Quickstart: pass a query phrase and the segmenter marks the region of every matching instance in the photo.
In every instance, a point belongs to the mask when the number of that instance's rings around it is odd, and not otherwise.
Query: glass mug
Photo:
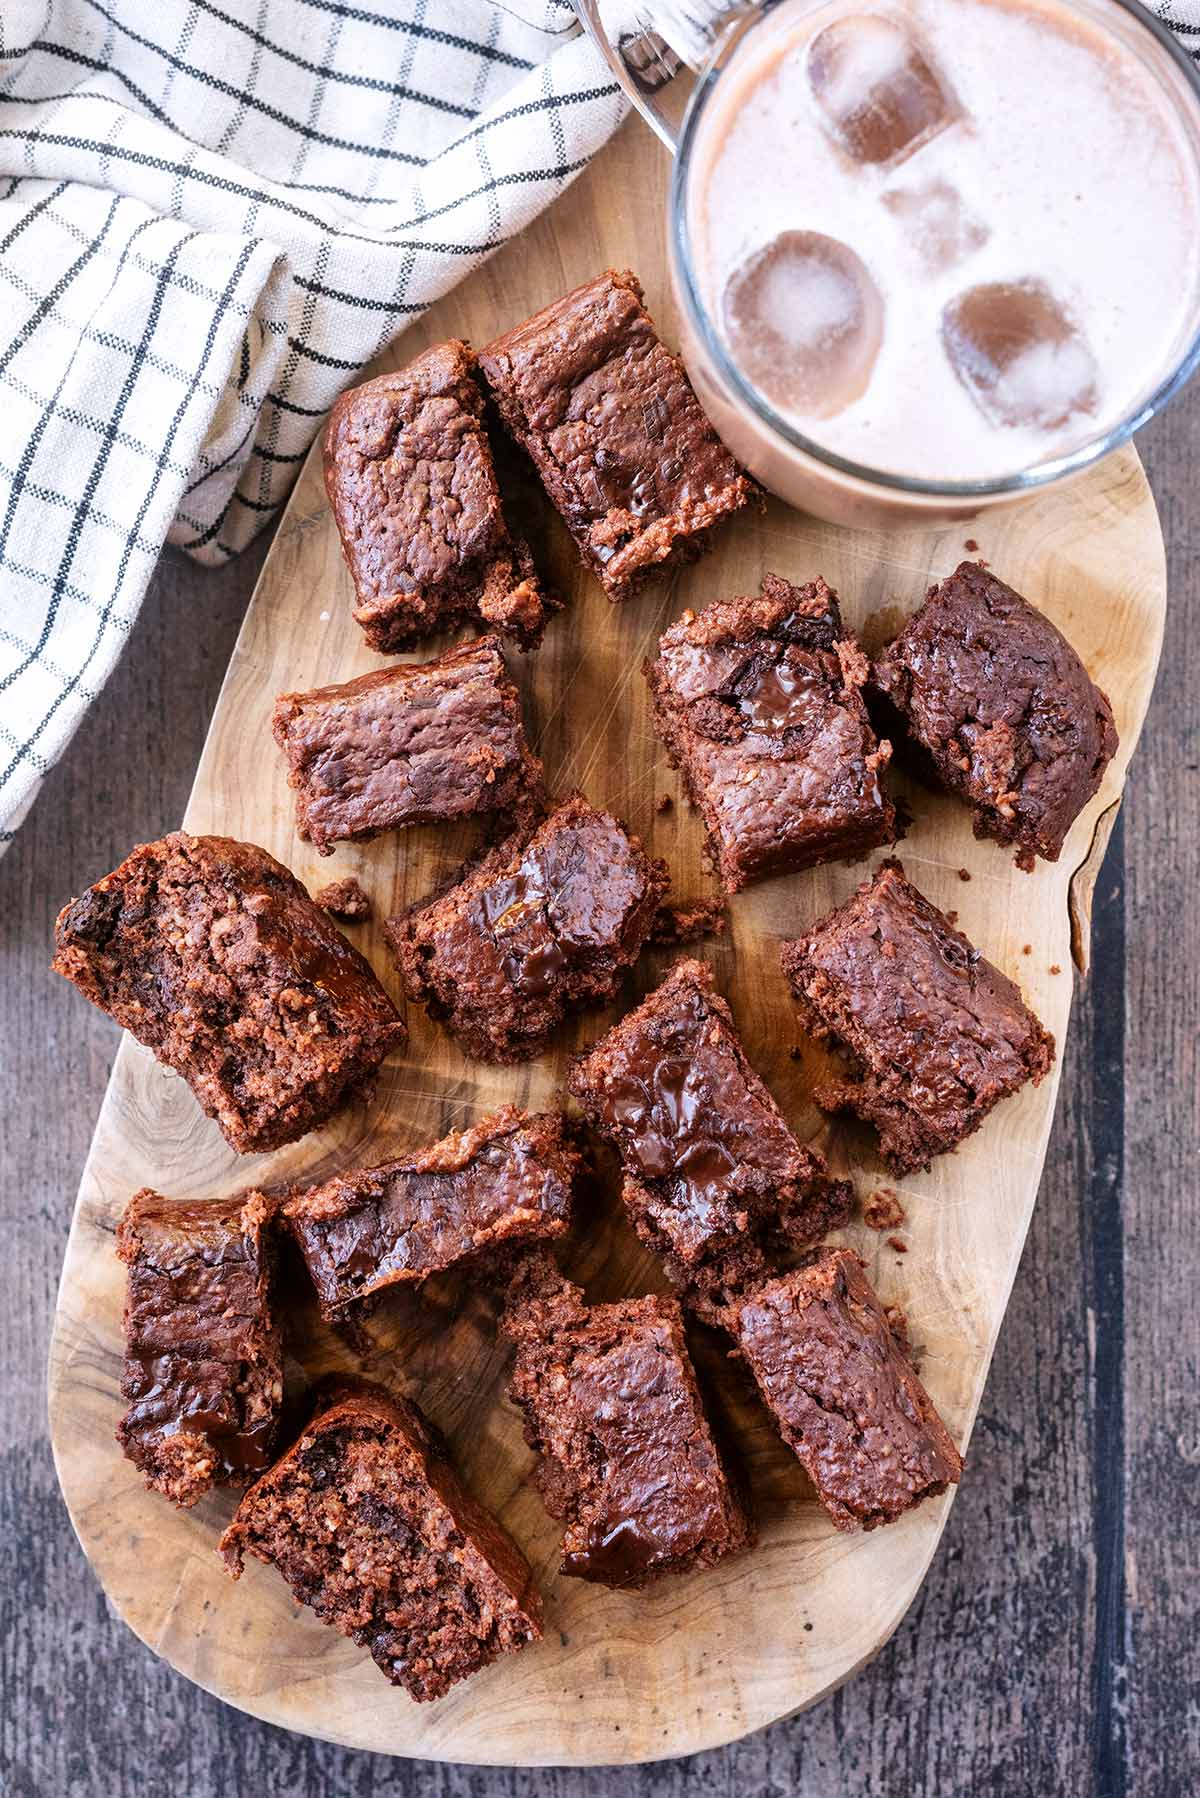
[[[702,404],[731,451],[764,485],[792,505],[832,522],[870,528],[933,526],[971,518],[1077,476],[1147,422],[1187,380],[1200,361],[1200,258],[1193,257],[1179,329],[1163,347],[1152,377],[1123,409],[1066,450],[997,476],[959,480],[936,479],[868,465],[830,447],[782,412],[740,366],[704,294],[694,252],[697,146],[718,93],[755,62],[764,29],[822,9],[840,15],[822,0],[754,0],[722,5],[711,0],[575,0],[576,10],[633,103],[674,158],[667,224],[671,276],[679,313],[682,354]],[[1138,61],[1154,85],[1165,117],[1168,113],[1194,190],[1200,195],[1200,73],[1165,28],[1135,0],[1056,0],[1057,13],[1073,17]],[[676,131],[654,96],[686,63],[698,76],[680,127]],[[861,12],[888,17],[887,1],[863,0]]]

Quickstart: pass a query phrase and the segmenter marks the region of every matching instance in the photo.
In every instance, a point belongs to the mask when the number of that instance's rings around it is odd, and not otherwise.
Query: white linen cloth
[[[278,509],[332,400],[392,337],[555,198],[611,133],[625,108],[609,72],[563,0],[24,0],[0,0],[0,845],[5,844],[123,648],[164,540],[211,564],[238,553]]]

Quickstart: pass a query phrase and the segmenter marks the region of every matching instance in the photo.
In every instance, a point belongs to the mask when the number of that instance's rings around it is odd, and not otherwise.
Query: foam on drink
[[[1128,48],[1056,0],[883,0],[879,7],[788,0],[748,37],[711,97],[694,144],[689,217],[699,289],[737,364],[780,412],[817,443],[864,465],[934,480],[995,479],[1067,452],[1131,411],[1180,353],[1192,313],[1200,248],[1200,194],[1183,127],[1152,71]]]

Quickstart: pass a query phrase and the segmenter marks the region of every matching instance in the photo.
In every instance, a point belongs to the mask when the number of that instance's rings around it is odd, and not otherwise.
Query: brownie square
[[[509,1106],[462,1132],[453,1133],[424,1150],[368,1168],[354,1169],[288,1199],[282,1211],[313,1278],[323,1316],[332,1320],[356,1302],[398,1283],[412,1283],[507,1245],[543,1241],[564,1235],[568,1226],[578,1155],[565,1137],[563,1117],[557,1113],[532,1115]]]
[[[846,1248],[823,1251],[810,1265],[773,1280],[746,1296],[737,1314],[736,1339],[780,1434],[805,1467],[827,1512],[839,1530],[868,1529],[892,1522],[926,1498],[938,1494],[960,1478],[962,1459],[863,1274],[859,1258]]]
[[[272,731],[289,764],[289,784],[297,793],[297,832],[325,856],[337,840],[366,840],[384,831],[511,808],[541,778],[541,766],[527,747],[519,698],[494,635],[461,645],[440,659],[374,671],[343,684],[277,698]]]
[[[831,1037],[850,1059],[850,1076],[817,1089],[815,1098],[826,1110],[851,1110],[878,1129],[883,1160],[898,1175],[928,1165],[932,1156],[949,1151],[980,1126],[995,1104],[1031,1080],[1037,1085],[1053,1064],[1055,1041],[1026,1006],[1017,985],[993,966],[904,876],[901,863],[889,859],[846,903],[823,918],[807,935],[782,945],[782,967],[816,1034]]]
[[[126,1457],[144,1472],[147,1485],[186,1508],[216,1484],[246,1485],[269,1465],[277,1432],[283,1385],[280,1331],[272,1312],[270,1293],[274,1257],[269,1235],[270,1205],[258,1191],[216,1201],[173,1201],[145,1188],[130,1198],[117,1229],[117,1251],[128,1270],[124,1317],[125,1355],[121,1392],[130,1403],[116,1434]]]
[[[608,1001],[649,935],[669,881],[665,865],[647,856],[639,839],[614,815],[594,808],[576,791],[543,819],[531,818],[431,899],[413,906],[384,927],[410,997],[443,1022],[469,1055],[494,1063],[518,1062],[538,1054],[568,1012]]]
[[[246,1493],[220,1545],[232,1577],[239,1578],[246,1553],[276,1567],[299,1601],[310,1606],[322,1620],[367,1648],[384,1675],[418,1701],[432,1701],[503,1654],[515,1652],[542,1635],[541,1606],[528,1563],[508,1534],[462,1485],[440,1437],[414,1404],[363,1381],[337,1392],[284,1457]]]
[[[800,1146],[764,1084],[746,1059],[729,1007],[715,991],[710,970],[694,960],[678,962],[661,986],[571,1066],[569,1086],[591,1124],[619,1150],[623,1166],[623,1199],[638,1235],[661,1257],[665,1270],[689,1306],[708,1321],[721,1322],[732,1299],[747,1283],[765,1278],[778,1254],[817,1239],[847,1214],[853,1194],[848,1184],[831,1180],[821,1155]]]
[[[924,604],[874,665],[873,682],[901,717],[921,756],[917,768],[974,806],[974,835],[1018,846],[1017,866],[1032,870],[1035,857],[1056,861],[1071,825],[1095,792],[1119,744],[1109,700],[1092,682],[1078,655],[1049,619],[985,568],[968,560],[948,579],[930,588]]]
[[[484,403],[470,346],[451,340],[427,351],[401,371],[375,378],[342,394],[332,409],[324,437],[324,478],[358,601],[354,615],[374,650],[399,651],[438,631],[474,619],[509,633],[526,648],[540,640],[552,603],[543,595],[526,543],[511,536],[505,520],[484,423]]]
[[[603,1305],[586,1306],[579,1288],[562,1279],[547,1256],[520,1270],[501,1328],[518,1345],[508,1395],[524,1414],[526,1439],[540,1457],[536,1480],[550,1515],[565,1522],[560,1572],[612,1588],[639,1589],[665,1575],[710,1565],[749,1546],[754,1536],[709,1426],[686,1344],[680,1307],[673,1299],[652,1296]]]
[[[351,946],[288,870],[259,847],[220,837],[198,837],[181,832],[136,848],[120,867],[63,908],[56,922],[56,953],[52,966],[185,1079],[208,1116],[215,1118],[231,1147],[244,1153],[272,1150],[323,1124],[345,1101],[369,1095],[380,1062],[408,1041],[404,1024],[366,960]]]
[[[664,347],[641,303],[642,291],[633,273],[609,270],[550,305],[479,352],[479,363],[505,426],[530,455],[548,493],[574,537],[583,560],[613,601],[626,599],[649,573],[700,552],[712,527],[749,504],[758,492],[723,446],[702,412],[680,360]]]
[[[760,597],[712,603],[698,614],[688,610],[660,639],[658,660],[646,663],[656,729],[704,820],[708,851],[727,891],[735,892],[753,880],[835,859],[859,857],[895,837],[895,813],[879,778],[891,755],[890,743],[877,743],[862,696],[869,664],[842,626],[837,597],[821,579],[800,588],[768,573]]]

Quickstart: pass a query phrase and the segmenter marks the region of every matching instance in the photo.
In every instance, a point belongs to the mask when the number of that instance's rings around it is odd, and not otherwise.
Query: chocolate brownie
[[[526,543],[511,537],[504,516],[483,418],[484,404],[471,348],[452,340],[429,349],[401,371],[381,376],[345,392],[333,406],[324,437],[324,480],[358,598],[354,615],[375,650],[400,651],[434,632],[475,619],[506,632],[527,648],[540,640],[552,604],[542,592]]]
[[[704,821],[709,855],[730,893],[752,880],[841,858],[857,858],[895,837],[895,813],[879,778],[891,755],[890,743],[877,743],[862,696],[869,663],[842,627],[837,597],[821,579],[799,588],[769,573],[763,579],[761,597],[712,603],[697,614],[689,610],[661,637],[658,659],[644,666],[653,697],[654,724]]]
[[[723,446],[702,412],[680,360],[663,346],[641,302],[642,291],[633,273],[609,270],[550,305],[479,352],[479,363],[506,427],[531,456],[547,492],[572,532],[584,561],[613,601],[626,599],[649,573],[699,553],[711,528],[755,499],[758,492]]]
[[[278,696],[272,731],[289,764],[288,784],[297,791],[297,832],[327,856],[337,840],[365,840],[389,830],[511,808],[541,779],[541,765],[529,752],[524,732],[519,695],[507,671],[497,638],[490,636],[460,646],[438,660],[377,670],[344,684]]]
[[[653,1296],[588,1307],[579,1289],[562,1278],[547,1257],[535,1257],[517,1275],[501,1329],[518,1345],[508,1393],[524,1414],[526,1439],[540,1457],[536,1480],[550,1515],[566,1522],[560,1572],[614,1588],[638,1589],[664,1575],[711,1565],[751,1544],[753,1533],[711,1432],[686,1344],[678,1302]]]
[[[274,1256],[269,1234],[270,1204],[257,1191],[214,1201],[170,1200],[145,1188],[130,1198],[117,1230],[117,1252],[129,1268],[124,1318],[125,1358],[121,1392],[130,1404],[116,1431],[123,1452],[145,1475],[147,1485],[186,1507],[216,1484],[246,1485],[270,1465],[277,1430],[283,1387],[280,1331],[272,1313],[270,1290]]]
[[[540,822],[532,817],[429,900],[416,904],[384,926],[410,996],[446,1025],[468,1054],[488,1062],[516,1062],[538,1054],[565,1015],[609,1000],[646,941],[669,882],[665,865],[647,856],[640,841],[611,813],[595,809],[576,791]]]
[[[783,969],[816,1035],[832,1037],[850,1060],[849,1078],[825,1083],[814,1096],[827,1110],[851,1110],[877,1127],[883,1159],[898,1175],[922,1167],[976,1130],[999,1100],[1046,1075],[1054,1059],[1054,1040],[1024,1003],[1017,985],[1000,972],[904,876],[901,863],[888,859],[846,903],[823,918],[806,936],[782,945]]]
[[[729,1007],[715,991],[711,971],[693,959],[677,962],[665,982],[572,1066],[568,1086],[594,1127],[617,1147],[623,1162],[623,1199],[639,1237],[660,1255],[668,1275],[690,1306],[709,1321],[721,1322],[730,1301],[746,1284],[765,1277],[779,1252],[815,1241],[849,1212],[853,1189],[830,1178],[821,1155],[800,1146],[764,1084],[746,1059]]]
[[[64,907],[57,920],[54,968],[184,1078],[233,1148],[246,1153],[274,1149],[318,1127],[349,1099],[368,1096],[381,1061],[408,1040],[405,1026],[365,959],[352,947],[286,868],[259,847],[229,839],[180,833],[137,847],[121,866]]]
[[[965,560],[950,578],[930,588],[925,602],[876,663],[872,680],[900,715],[923,757],[917,772],[932,770],[939,782],[974,806],[974,835],[1018,846],[1017,865],[1031,870],[1036,856],[1055,862],[1072,823],[1097,790],[1118,743],[1109,700],[1092,682],[1076,652],[1049,619],[981,565]]]
[[[246,1552],[277,1568],[299,1602],[368,1650],[383,1673],[418,1702],[439,1699],[457,1682],[542,1636],[541,1604],[527,1560],[500,1525],[463,1486],[439,1436],[415,1405],[365,1381],[336,1391],[286,1455],[246,1493],[220,1545],[232,1577],[240,1577]]]
[[[306,1261],[324,1317],[333,1318],[355,1302],[397,1283],[411,1283],[503,1246],[561,1237],[568,1227],[578,1155],[566,1138],[560,1113],[531,1115],[511,1106],[415,1154],[347,1172],[288,1199],[282,1211]]]
[[[736,1339],[780,1434],[807,1471],[827,1512],[839,1530],[870,1529],[893,1521],[925,1498],[941,1493],[960,1478],[962,1460],[851,1250],[825,1249],[809,1265],[775,1279],[746,1296],[737,1313]]]

